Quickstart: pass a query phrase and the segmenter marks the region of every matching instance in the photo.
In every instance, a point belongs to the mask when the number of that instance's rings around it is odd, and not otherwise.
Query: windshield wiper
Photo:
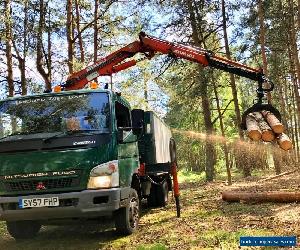
[[[53,139],[60,136],[65,135],[71,135],[90,132],[101,131],[98,129],[81,129],[79,130],[72,130],[66,131],[59,133],[56,134],[47,138],[43,139],[43,141],[44,143],[48,143]]]
[[[1,138],[0,137],[0,141],[1,141],[9,137],[19,135],[27,135],[31,133],[29,132],[16,132],[5,136]]]

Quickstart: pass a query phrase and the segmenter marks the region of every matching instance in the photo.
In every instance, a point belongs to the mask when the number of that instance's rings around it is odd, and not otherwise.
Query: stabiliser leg
[[[171,172],[173,179],[173,191],[175,200],[177,215],[178,219],[180,216],[180,206],[179,195],[180,197],[179,188],[177,172],[177,164],[174,162],[172,165]]]

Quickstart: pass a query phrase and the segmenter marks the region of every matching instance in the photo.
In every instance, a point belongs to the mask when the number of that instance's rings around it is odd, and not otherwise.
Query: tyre
[[[157,186],[156,190],[157,206],[162,207],[166,206],[168,202],[168,195],[169,191],[168,189],[168,185],[167,181],[164,181],[162,184]]]
[[[36,236],[39,231],[41,227],[41,225],[39,222],[35,221],[7,221],[6,223],[8,232],[9,232],[11,236],[15,238],[16,240],[23,239],[30,239]]]
[[[156,207],[158,206],[157,201],[157,193],[156,189],[157,191],[157,186],[155,184],[151,184],[150,194],[148,195],[147,199],[148,207]]]
[[[124,235],[129,235],[133,233],[137,230],[139,221],[139,198],[137,193],[136,190],[132,189],[131,190],[129,197],[129,201],[127,206],[119,209],[120,210],[116,211],[115,218],[115,222],[116,230],[119,234]]]

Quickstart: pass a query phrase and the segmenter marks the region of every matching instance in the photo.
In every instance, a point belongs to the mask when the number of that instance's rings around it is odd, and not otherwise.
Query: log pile
[[[278,120],[276,116],[269,111],[262,111],[260,112],[254,112],[247,115],[246,120],[247,133],[249,138],[254,141],[262,140],[266,142],[271,142],[276,140],[279,146],[284,150],[288,150],[292,149],[292,143],[288,136],[284,132],[284,127],[282,123]]]

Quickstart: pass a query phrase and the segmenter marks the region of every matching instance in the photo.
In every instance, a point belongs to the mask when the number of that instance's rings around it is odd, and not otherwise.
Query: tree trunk
[[[21,94],[23,95],[27,95],[27,89],[26,70],[26,58],[28,49],[27,42],[28,28],[27,30],[28,22],[28,1],[24,1],[24,12],[23,31],[23,55],[21,55],[21,53],[18,48],[15,41],[15,37],[13,40],[12,38],[12,44],[16,54],[15,58],[16,57],[18,61],[18,67],[20,71],[21,85]],[[19,34],[16,35],[19,36]]]
[[[242,140],[243,136],[243,132],[240,125],[241,123],[241,116],[240,111],[238,98],[237,89],[235,81],[235,78],[233,74],[230,74],[230,85],[231,87],[234,104],[235,110],[235,117],[236,115],[235,124],[238,129],[239,135],[239,136]],[[226,11],[225,4],[225,0],[222,0],[222,22],[224,38],[225,48],[226,53],[226,57],[230,60],[231,60],[230,50],[229,45],[227,31]]]
[[[298,15],[297,19],[298,27],[298,32],[300,29],[300,0],[298,0],[298,7],[297,5],[298,11]]]
[[[26,70],[26,59],[28,48],[27,42],[28,30],[27,25],[28,27],[28,0],[25,0],[24,3],[24,16],[23,31],[24,29],[23,36],[23,56],[22,60],[20,57],[19,62],[19,67],[21,74],[21,87],[22,95],[27,95],[27,89]]]
[[[292,141],[297,145],[299,145],[299,132],[297,124],[300,122],[299,113],[297,112],[292,112],[292,109],[297,110],[298,108],[298,104],[296,99],[297,85],[297,79],[296,72],[295,61],[293,58],[292,48],[291,41],[291,35],[289,31],[289,38],[287,42],[287,46],[289,59],[289,73],[291,76],[291,84],[285,80],[285,93],[286,99],[289,99],[291,94],[292,100],[292,107],[291,105],[287,105],[288,115],[290,121],[292,118],[292,113],[294,113],[294,118],[295,126],[290,129],[289,127],[288,129],[289,133],[292,137]],[[296,153],[297,155],[298,160],[299,158],[299,147],[294,147],[297,149]],[[290,95],[287,94],[290,93]]]
[[[236,85],[235,78],[234,74],[230,74],[230,83],[232,95],[233,96],[235,115],[235,126],[237,127],[240,139],[244,139],[244,135],[240,125],[241,123],[241,115],[238,97],[237,87]],[[222,10],[222,24],[224,39],[225,48],[226,56],[229,60],[231,60],[231,56],[227,32],[227,28],[226,11],[225,0],[221,0]],[[242,158],[236,157],[235,157],[237,168],[244,168],[248,167],[244,163]],[[243,171],[247,174],[250,173],[250,169]]]
[[[23,95],[27,95],[27,88],[26,71],[26,57],[25,59],[23,58],[18,58],[18,61],[19,65],[18,65],[21,75],[21,94]]]
[[[67,19],[66,26],[67,36],[68,54],[68,64],[69,74],[72,74],[73,72],[74,63],[73,52],[74,52],[73,45],[73,5],[72,0],[67,0]]]
[[[45,30],[45,8],[44,1],[42,0],[40,0],[40,4],[39,9],[40,15],[38,27],[37,40],[37,59],[36,61],[38,73],[39,72],[43,78],[45,82],[45,88],[47,91],[51,91],[51,81],[49,77],[49,72],[47,73],[44,68],[44,61],[43,50],[44,52],[43,46],[43,42],[42,37],[43,33]]]
[[[95,22],[93,23],[94,33],[94,62],[95,63],[97,62],[98,46],[98,24],[97,20],[98,14],[98,0],[95,0],[94,5],[95,5],[94,8],[95,6],[94,12],[94,16]]]
[[[8,94],[10,97],[14,96],[14,89],[13,70],[12,51],[12,21],[10,13],[11,9],[11,4],[10,0],[6,0],[4,1],[5,15],[5,39],[6,51],[7,71]]]
[[[297,42],[295,27],[294,18],[294,13],[293,2],[290,0],[288,0],[289,6],[290,15],[289,13],[290,23],[290,39],[293,57],[294,59],[294,63],[296,68],[297,78],[297,83],[295,86],[296,89],[295,94],[296,99],[297,103],[298,111],[298,118],[300,121],[300,97],[299,93],[300,85],[300,64],[298,55]]]
[[[78,0],[75,0],[76,16],[76,26],[78,37],[78,41],[80,52],[80,59],[81,63],[84,63],[85,59],[84,54],[84,50],[82,36],[80,30],[80,11],[79,7]]]
[[[223,118],[220,106],[218,91],[215,83],[214,79],[212,80],[213,84],[214,92],[216,99],[217,108],[218,112],[220,126],[221,132],[223,137],[225,137],[225,131],[224,127]],[[232,181],[230,165],[229,158],[229,152],[228,147],[226,142],[226,140],[222,146],[224,152],[226,169],[227,175],[228,185],[232,185]]]
[[[210,134],[212,134],[214,130],[211,118],[210,104],[208,94],[207,78],[204,76],[204,79],[200,79],[199,83],[200,87],[200,91],[202,107],[203,112],[204,116],[204,122],[206,130],[207,135],[206,144],[206,181],[213,181],[215,173],[214,167],[216,160],[216,155],[214,145],[210,142],[208,138]],[[199,37],[204,35],[198,31],[198,27],[197,22],[194,11],[194,7],[191,0],[186,0],[189,12],[189,17],[192,30],[192,37],[194,42],[197,46],[201,47],[201,40],[205,44],[204,39],[199,40]],[[199,74],[203,74],[203,67],[199,64]],[[199,23],[203,23],[202,20],[198,20]]]
[[[262,0],[258,0],[258,14],[260,26],[260,37],[261,53],[263,64],[263,71],[265,75],[268,75],[268,68],[266,55],[265,46],[265,34],[264,15],[264,10]],[[269,92],[268,91],[267,96],[268,102],[271,103],[271,93]],[[271,86],[265,86],[268,88]]]
[[[268,67],[266,54],[265,45],[265,32],[266,34],[265,28],[264,19],[264,9],[262,0],[258,0],[258,14],[260,26],[260,39],[261,49],[261,53],[263,64],[263,71],[265,75],[268,75]],[[273,160],[276,173],[280,173],[281,171],[281,166],[279,163],[278,159],[275,158],[277,157],[274,153],[273,156]],[[267,92],[267,97],[268,103],[271,103],[272,99],[271,94],[270,92]],[[269,88],[270,87],[268,83],[266,87],[267,88]]]
[[[289,11],[288,19],[288,23],[289,27],[288,31],[288,48],[290,48],[290,55],[291,75],[294,76],[293,92],[297,109],[297,116],[298,124],[300,124],[300,97],[299,93],[300,89],[300,64],[298,55],[297,38],[295,25],[294,14],[294,10],[293,1],[289,0],[288,1],[288,13]],[[298,143],[299,134],[299,130],[295,126],[295,133],[296,140]],[[297,154],[299,157],[299,150],[297,147]],[[296,133],[297,130],[298,133]]]
[[[49,78],[49,80],[50,84],[52,80],[52,49],[51,32],[51,9],[49,9],[48,16],[48,21],[47,44],[47,57],[45,54],[47,65],[48,74]],[[47,89],[51,89],[51,83],[50,86],[47,86],[46,90]]]
[[[300,159],[299,139],[299,130],[300,130],[298,118],[296,112],[293,112],[293,118],[295,126],[294,133],[294,138],[292,142],[294,143],[295,147],[295,151],[297,160],[299,161]],[[297,109],[296,105],[295,94],[293,90],[292,95],[292,106],[295,111]]]

